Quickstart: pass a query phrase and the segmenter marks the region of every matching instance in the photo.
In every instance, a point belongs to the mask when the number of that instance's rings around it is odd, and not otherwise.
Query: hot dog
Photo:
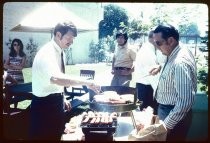
[[[96,119],[96,117],[95,117],[91,120],[90,124],[94,124]]]
[[[103,125],[105,122],[105,117],[103,116],[102,115],[100,123],[101,122]]]
[[[97,117],[95,121],[95,124],[99,124],[101,119],[100,117]]]
[[[89,120],[90,119],[89,116],[86,116],[84,120],[83,119],[82,123],[87,123]]]
[[[104,122],[106,124],[108,124],[109,120],[109,116],[105,116],[104,119],[105,117]]]

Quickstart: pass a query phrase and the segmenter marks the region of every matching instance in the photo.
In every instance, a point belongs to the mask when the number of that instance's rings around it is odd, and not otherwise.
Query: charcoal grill
[[[89,122],[87,123],[81,123],[80,127],[82,128],[83,133],[87,135],[88,134],[90,134],[94,132],[103,132],[108,134],[112,134],[115,133],[117,125],[117,119],[113,119],[113,122],[110,124],[105,124],[101,123],[97,124],[90,124]]]
[[[116,131],[117,127],[117,118],[114,118],[112,122],[112,123],[107,124],[105,123],[101,123],[101,122],[97,124],[92,124],[89,122],[93,119],[89,119],[89,121],[85,123],[82,122],[80,125],[81,129],[82,127],[82,132],[84,133],[85,137],[85,141],[102,140],[114,141],[113,140],[113,136]]]

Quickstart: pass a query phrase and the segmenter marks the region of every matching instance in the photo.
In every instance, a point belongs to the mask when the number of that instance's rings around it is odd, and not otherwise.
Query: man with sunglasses
[[[185,140],[191,123],[192,117],[192,107],[197,89],[196,63],[193,55],[190,50],[185,47],[180,47],[179,42],[179,35],[178,31],[172,26],[167,24],[165,25],[161,25],[157,26],[154,32],[153,36],[156,46],[160,49],[163,54],[167,56],[167,60],[162,70],[159,81],[155,96],[158,103],[158,110],[157,108],[158,115],[164,122],[168,131],[167,140]]]

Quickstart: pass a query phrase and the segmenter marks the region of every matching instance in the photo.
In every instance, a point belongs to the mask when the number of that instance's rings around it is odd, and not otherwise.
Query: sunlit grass
[[[111,66],[106,64],[107,63],[100,63],[98,64],[81,64],[71,65],[67,65],[65,68],[66,74],[72,75],[79,76],[80,72],[80,69],[84,69],[95,70],[95,74],[99,74],[105,71],[110,69],[110,73],[111,71]],[[33,81],[32,80],[32,69],[30,68],[24,68],[23,71],[25,83]],[[30,105],[31,101],[32,100],[26,100],[18,103],[18,108],[23,109],[27,108]],[[13,103],[11,106],[12,107],[14,107]]]

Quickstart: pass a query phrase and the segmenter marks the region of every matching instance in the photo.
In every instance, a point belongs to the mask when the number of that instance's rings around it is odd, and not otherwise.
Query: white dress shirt
[[[136,83],[141,83],[145,85],[150,85],[154,88],[152,89],[156,89],[157,84],[159,77],[159,72],[157,75],[153,76],[145,76],[150,74],[149,73],[149,72],[155,65],[162,64],[160,65],[164,64],[160,62],[163,62],[165,60],[166,56],[162,55],[162,54],[159,50],[155,50],[155,47],[149,42],[145,42],[139,50],[136,57],[135,68],[134,75],[135,79],[134,77]]]
[[[60,47],[56,44],[54,40],[52,38],[52,40],[43,46],[37,53],[34,59],[34,61],[32,67],[32,91],[35,96],[42,97],[48,96],[50,94],[63,92],[63,86],[60,86],[56,84],[51,83],[50,80],[52,76],[61,78],[65,78],[65,73],[64,75],[61,71],[61,52],[63,52],[65,57],[65,54]],[[65,62],[65,58],[64,59],[64,64]]]

